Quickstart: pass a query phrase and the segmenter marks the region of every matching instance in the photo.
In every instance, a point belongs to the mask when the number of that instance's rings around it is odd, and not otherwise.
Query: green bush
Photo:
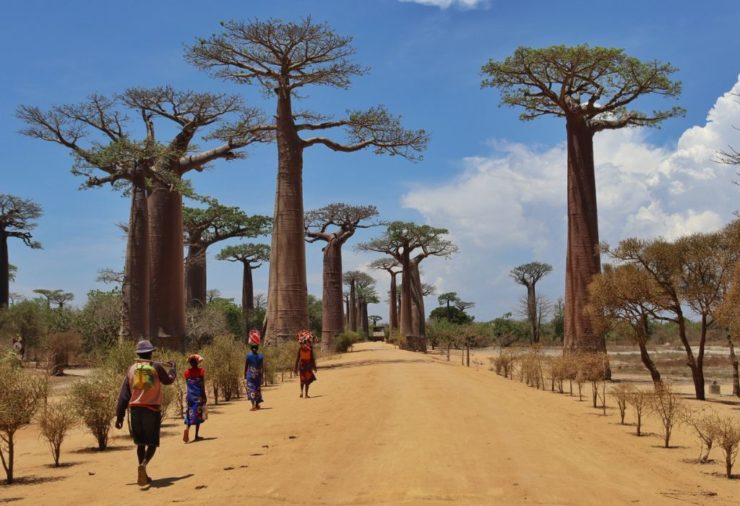
[[[227,335],[218,335],[211,344],[203,348],[202,354],[209,364],[208,372],[213,390],[215,404],[217,404],[220,396],[227,402],[238,395],[241,382],[243,378],[244,362],[247,350],[244,344]]]
[[[88,429],[96,439],[99,451],[107,448],[108,438],[111,422],[115,416],[116,403],[122,377],[106,369],[99,369],[94,371],[92,375],[73,385],[71,392],[72,407]]]
[[[350,331],[346,331],[336,336],[335,341],[335,351],[338,353],[345,353],[349,351],[354,343],[358,342],[362,339],[358,333]]]

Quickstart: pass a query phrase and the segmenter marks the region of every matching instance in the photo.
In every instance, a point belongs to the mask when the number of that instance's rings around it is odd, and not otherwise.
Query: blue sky
[[[128,87],[168,84],[181,89],[228,91],[242,95],[250,104],[273,110],[257,88],[220,82],[189,66],[182,57],[184,44],[217,31],[219,20],[271,17],[292,20],[308,15],[354,37],[357,62],[372,68],[369,75],[357,78],[349,90],[309,89],[304,107],[325,114],[382,104],[403,117],[408,127],[428,129],[432,140],[422,162],[416,163],[367,153],[339,154],[315,146],[305,156],[305,209],[310,209],[335,201],[378,205],[384,219],[414,220],[448,228],[461,249],[455,260],[430,260],[423,264],[426,281],[478,303],[473,313],[483,320],[515,309],[520,290],[506,275],[513,266],[532,260],[549,261],[556,269],[542,284],[542,292],[554,300],[562,291],[565,242],[564,127],[557,119],[520,123],[517,110],[498,107],[497,91],[480,89],[479,69],[490,58],[503,59],[519,45],[588,44],[622,47],[633,56],[672,62],[684,89],[678,103],[687,109],[686,117],[667,121],[662,129],[599,134],[596,147],[602,237],[612,242],[631,235],[677,235],[719,227],[731,219],[740,194],[732,185],[733,171],[712,163],[712,153],[732,143],[740,146],[740,104],[727,92],[738,92],[740,6],[737,1],[693,2],[619,2],[571,1],[556,7],[552,2],[347,0],[325,1],[254,0],[201,2],[181,0],[111,2],[18,0],[5,2],[0,27],[5,69],[0,76],[0,144],[5,150],[0,191],[36,200],[46,210],[35,233],[45,249],[31,252],[16,241],[10,244],[11,261],[20,268],[11,291],[29,295],[34,288],[61,288],[75,293],[77,303],[82,303],[100,268],[122,266],[125,242],[115,224],[127,220],[128,201],[108,189],[77,191],[81,180],[68,173],[72,160],[64,148],[21,136],[14,112],[19,104],[44,106],[81,101],[90,93],[114,94]],[[248,159],[215,164],[211,170],[192,178],[197,190],[251,213],[271,214],[276,161],[274,145],[250,149]],[[240,295],[238,266],[210,259],[209,286],[232,298]],[[320,295],[320,253],[318,245],[308,245],[309,292]],[[353,242],[346,248],[345,269],[363,268],[373,257],[352,251]],[[265,268],[255,277],[258,292],[267,289]],[[672,102],[645,99],[644,108],[671,106]],[[375,234],[371,231],[357,235],[360,241]]]

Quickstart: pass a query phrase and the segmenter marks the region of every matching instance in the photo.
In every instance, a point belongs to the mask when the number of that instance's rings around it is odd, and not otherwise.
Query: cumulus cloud
[[[443,10],[453,6],[457,7],[464,10],[469,10],[479,8],[486,8],[490,6],[490,0],[400,0],[401,2],[408,3],[415,3],[427,6],[431,6],[438,7]]]
[[[478,302],[477,315],[488,318],[514,309],[518,294],[517,286],[508,278],[508,271],[518,264],[534,260],[550,262],[557,271],[543,284],[552,299],[563,293],[563,270],[566,242],[566,148],[564,143],[543,149],[521,144],[495,140],[490,142],[492,153],[463,158],[458,176],[438,186],[418,186],[403,196],[402,206],[419,210],[427,223],[448,228],[461,250],[454,262],[428,262],[427,277],[445,289],[459,291],[462,297]],[[719,98],[707,115],[705,123],[687,129],[673,146],[659,146],[651,143],[645,129],[628,129],[598,133],[594,144],[601,239],[613,243],[627,237],[663,237],[673,239],[691,233],[716,230],[729,221],[738,207],[738,189],[731,184],[735,173],[731,168],[716,162],[716,152],[739,143],[736,126],[740,125],[740,77],[733,89]]]

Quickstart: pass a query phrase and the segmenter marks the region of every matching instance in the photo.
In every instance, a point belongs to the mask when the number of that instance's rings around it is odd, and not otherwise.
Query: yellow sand
[[[614,504],[740,504],[740,480],[725,480],[721,463],[699,465],[688,461],[697,457],[697,446],[687,429],[679,429],[675,436],[676,449],[664,450],[658,436],[634,437],[634,427],[619,425],[616,409],[611,408],[607,417],[575,398],[534,390],[481,369],[468,368],[433,357],[401,351],[382,343],[357,344],[355,351],[320,364],[319,379],[312,387],[313,399],[300,399],[298,385],[294,381],[264,391],[265,409],[251,413],[245,400],[211,408],[211,417],[203,427],[204,441],[183,445],[181,421],[170,421],[163,430],[162,446],[148,470],[155,483],[144,490],[137,487],[135,453],[128,438],[117,432],[109,452],[80,451],[93,445],[93,437],[77,429],[64,444],[62,461],[72,465],[58,469],[49,467],[50,455],[34,426],[21,431],[18,444],[17,477],[32,477],[40,481],[0,488],[0,503],[23,504],[214,504],[536,504],[559,505]],[[658,421],[648,417],[644,430],[659,433]],[[724,412],[738,414],[737,407],[719,406]]]

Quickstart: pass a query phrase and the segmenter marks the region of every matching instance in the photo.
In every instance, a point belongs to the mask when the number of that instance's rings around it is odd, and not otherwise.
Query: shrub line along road
[[[155,483],[146,491],[136,486],[135,455],[128,438],[114,431],[113,450],[102,453],[82,450],[93,446],[93,437],[76,429],[63,446],[62,461],[72,464],[59,470],[46,466],[52,459],[34,427],[20,432],[16,472],[20,478],[32,476],[39,481],[0,488],[0,503],[39,504],[385,504],[545,504],[549,505],[626,504],[740,504],[740,480],[721,479],[722,463],[701,466],[687,461],[696,458],[699,450],[686,428],[675,434],[676,449],[663,450],[658,436],[634,437],[634,426],[620,426],[613,406],[606,418],[576,398],[534,390],[484,369],[466,368],[437,357],[401,351],[382,343],[361,343],[353,351],[319,364],[318,380],[312,387],[313,399],[301,400],[295,380],[265,390],[265,410],[250,413],[244,400],[211,407],[211,416],[201,431],[207,440],[186,445],[181,442],[182,421],[170,419],[163,429],[162,447],[149,468]],[[645,430],[656,433],[659,428],[657,421],[649,417]]]

